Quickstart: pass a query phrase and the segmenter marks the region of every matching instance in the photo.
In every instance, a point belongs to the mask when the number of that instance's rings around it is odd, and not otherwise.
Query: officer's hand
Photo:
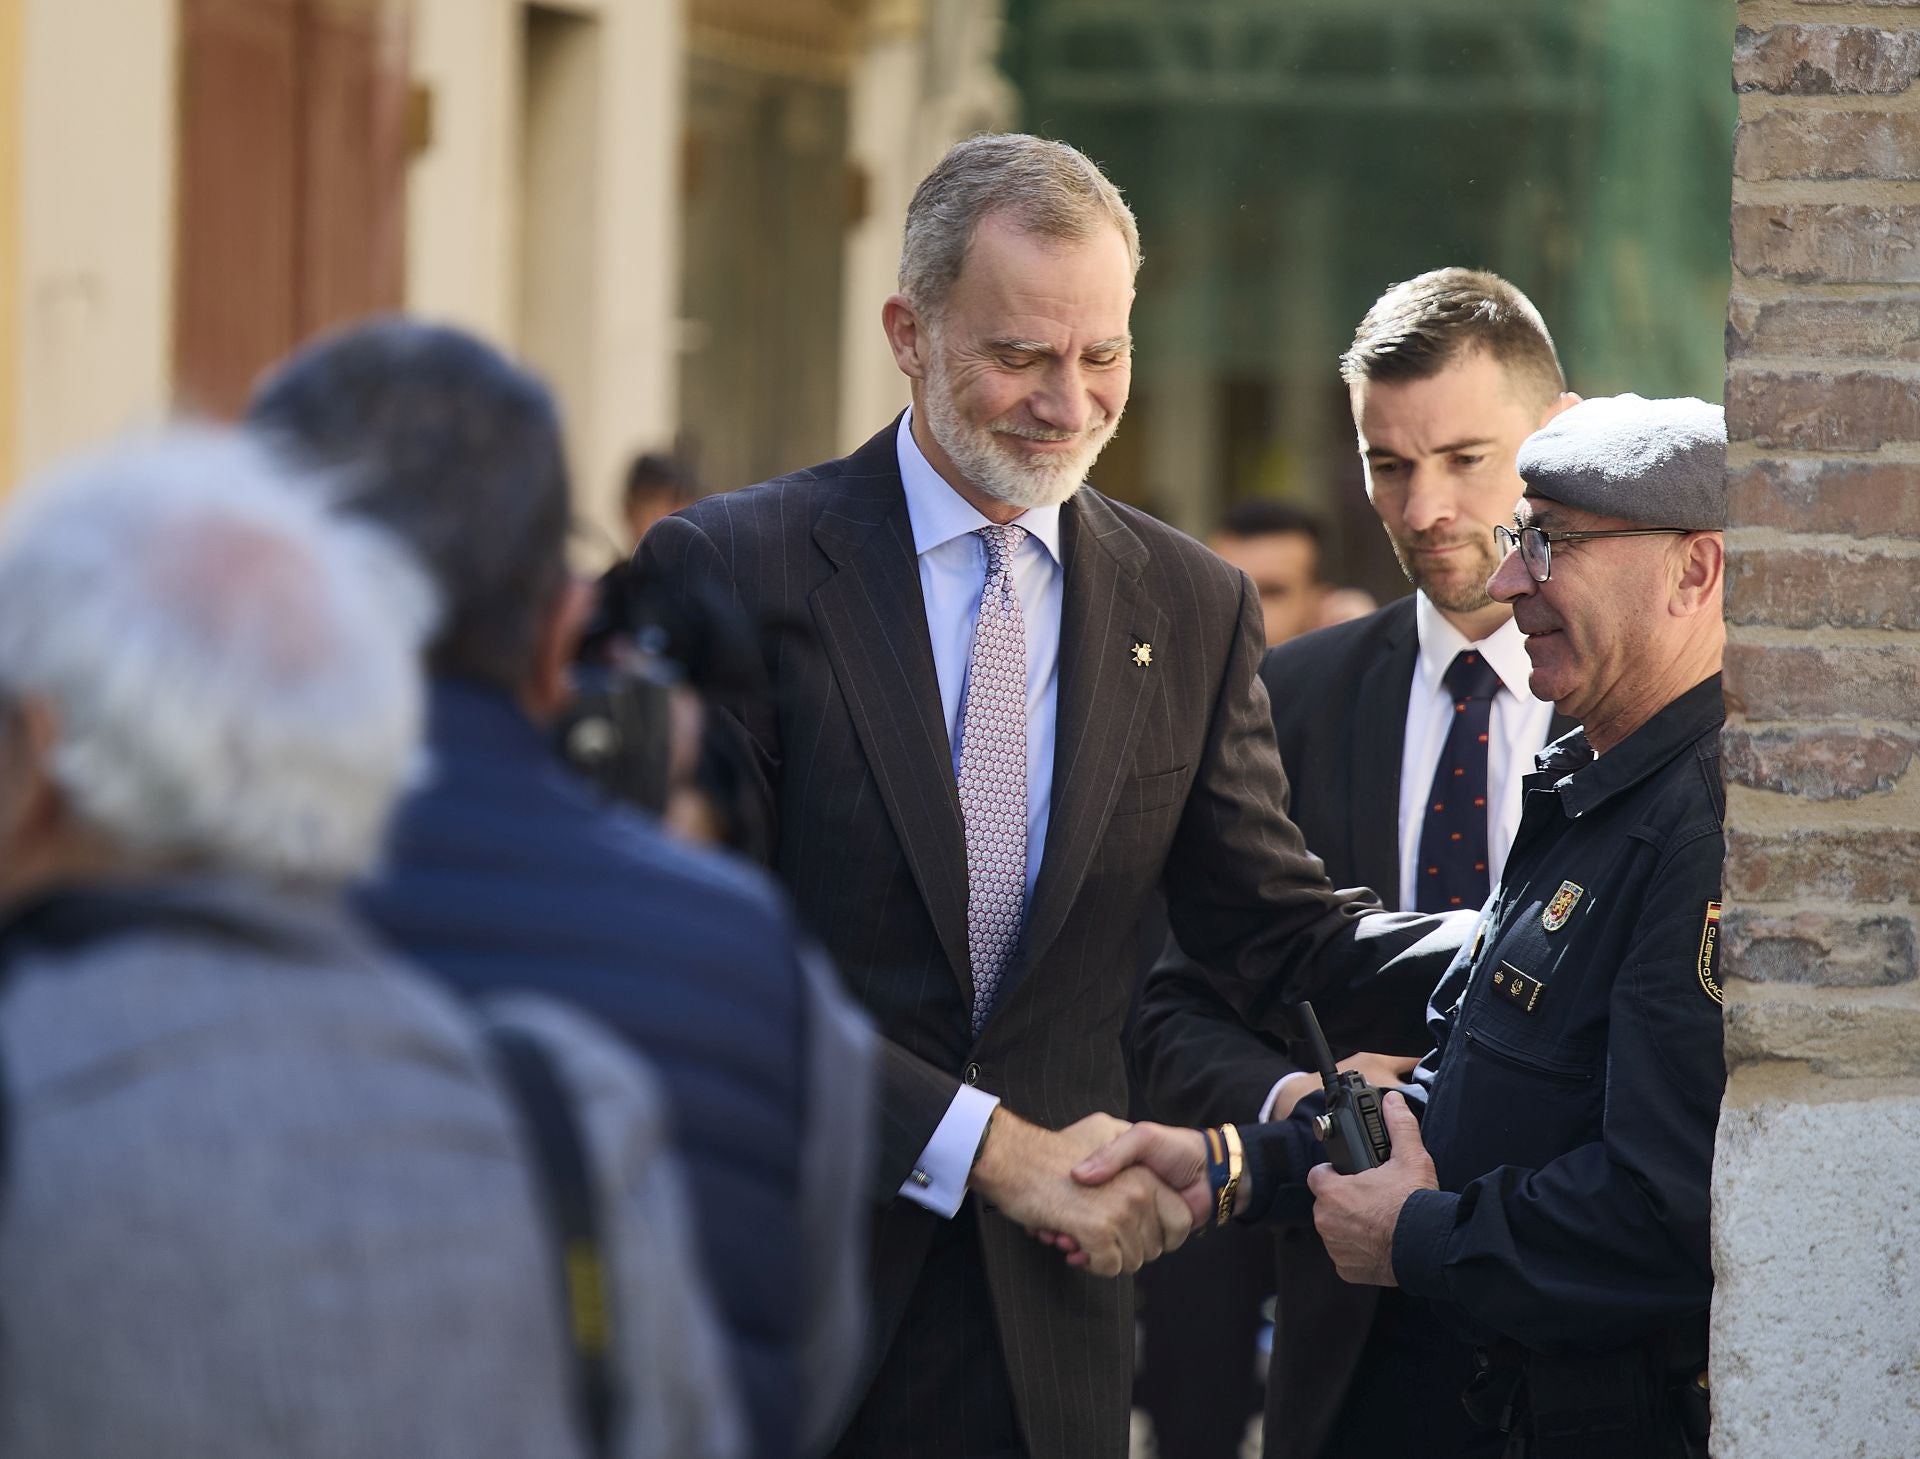
[[[1392,1238],[1401,1207],[1413,1190],[1438,1188],[1434,1166],[1422,1144],[1418,1122],[1399,1093],[1389,1093],[1383,1097],[1383,1110],[1391,1142],[1391,1158],[1385,1165],[1353,1176],[1338,1175],[1329,1164],[1321,1164],[1308,1173],[1308,1184],[1315,1198],[1315,1224],[1341,1277],[1349,1283],[1396,1286],[1392,1268]]]
[[[1206,1140],[1202,1132],[1143,1122],[1135,1124],[1076,1165],[1071,1173],[1076,1182],[1091,1186],[1104,1185],[1125,1169],[1141,1164],[1181,1197],[1191,1215],[1194,1226],[1203,1229],[1213,1221],[1213,1199],[1207,1176]]]

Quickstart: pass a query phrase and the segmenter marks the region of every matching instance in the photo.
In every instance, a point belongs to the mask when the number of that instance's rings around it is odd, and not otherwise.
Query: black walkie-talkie
[[[1384,1123],[1380,1092],[1357,1071],[1339,1071],[1310,1003],[1298,1003],[1297,1012],[1313,1045],[1326,1097],[1326,1111],[1314,1119],[1316,1133],[1328,1150],[1329,1159],[1337,1173],[1350,1175],[1382,1165],[1391,1157],[1391,1142]]]

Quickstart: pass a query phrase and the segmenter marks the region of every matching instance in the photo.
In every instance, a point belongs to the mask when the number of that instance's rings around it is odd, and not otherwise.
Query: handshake
[[[1191,1232],[1213,1224],[1219,1212],[1208,1173],[1207,1138],[1201,1131],[1147,1123],[1132,1124],[1105,1114],[1092,1114],[1057,1132],[1023,1121],[1003,1106],[997,1109],[969,1181],[971,1188],[1038,1239],[1064,1252],[1069,1263],[1105,1277],[1134,1272],[1147,1262],[1179,1247]],[[1391,1185],[1404,1200],[1405,1189],[1434,1184],[1413,1117],[1396,1098],[1369,1163],[1392,1166]],[[1415,1060],[1362,1053],[1340,1063],[1338,1069],[1389,1088],[1407,1076]],[[1282,1081],[1271,1117],[1284,1119],[1304,1091],[1321,1081],[1304,1072]],[[1380,1281],[1376,1234],[1370,1232],[1365,1261],[1356,1260],[1350,1280]],[[1349,1180],[1326,1165],[1313,1176],[1316,1197],[1331,1195],[1329,1182]],[[1335,1250],[1330,1223],[1340,1220],[1332,1202],[1318,1225]],[[1361,1199],[1383,1183],[1370,1172],[1353,1191]],[[1250,1189],[1243,1179],[1235,1194],[1235,1211],[1244,1210]],[[1392,1161],[1384,1144],[1392,1132]],[[1335,1069],[1329,1054],[1324,1067]]]
[[[1022,1120],[1003,1107],[997,1109],[969,1183],[971,1188],[1034,1236],[1066,1252],[1068,1261],[1103,1277],[1133,1272],[1149,1261],[1180,1246],[1194,1228],[1214,1221],[1214,1202],[1208,1178],[1205,1139],[1200,1131],[1147,1124],[1132,1125],[1106,1114],[1092,1114],[1061,1131],[1051,1131]]]

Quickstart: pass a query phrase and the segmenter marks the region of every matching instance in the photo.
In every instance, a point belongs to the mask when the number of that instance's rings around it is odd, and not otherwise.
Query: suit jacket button
[[[970,1061],[966,1064],[963,1074],[963,1081],[969,1086],[976,1086],[980,1078],[980,1069],[977,1062]]]

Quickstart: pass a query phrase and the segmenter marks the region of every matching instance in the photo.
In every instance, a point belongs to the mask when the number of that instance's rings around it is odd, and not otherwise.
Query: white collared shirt
[[[1413,910],[1426,801],[1453,717],[1453,700],[1442,681],[1447,668],[1462,650],[1477,650],[1500,678],[1490,713],[1488,772],[1489,887],[1497,887],[1520,821],[1523,777],[1532,771],[1534,756],[1545,743],[1554,706],[1534,698],[1528,686],[1531,667],[1520,631],[1511,619],[1486,638],[1472,644],[1422,593],[1416,594],[1417,659],[1406,711],[1398,814],[1401,909]]]
[[[898,426],[896,448],[913,537],[927,625],[956,778],[959,767],[965,691],[986,567],[985,546],[971,534],[990,522],[950,486],[929,463],[912,434],[910,409]],[[1029,901],[1039,872],[1049,820],[1057,715],[1058,658],[1064,585],[1059,506],[1025,511],[1015,522],[1028,532],[1014,557],[1010,574],[1021,605],[1027,656],[1027,893]],[[959,1210],[987,1121],[1000,1099],[977,1087],[962,1085],[899,1194],[949,1219]]]
[[[897,434],[897,450],[913,537],[927,623],[956,778],[961,757],[961,725],[976,622],[985,579],[985,545],[971,534],[992,523],[945,481],[926,458],[911,433],[912,410],[903,415]],[[1030,899],[1037,878],[1050,816],[1050,795],[1055,745],[1059,647],[1063,594],[1059,506],[1027,510],[1014,521],[1028,532],[1015,555],[1010,573],[1022,610],[1027,657],[1027,892]]]

